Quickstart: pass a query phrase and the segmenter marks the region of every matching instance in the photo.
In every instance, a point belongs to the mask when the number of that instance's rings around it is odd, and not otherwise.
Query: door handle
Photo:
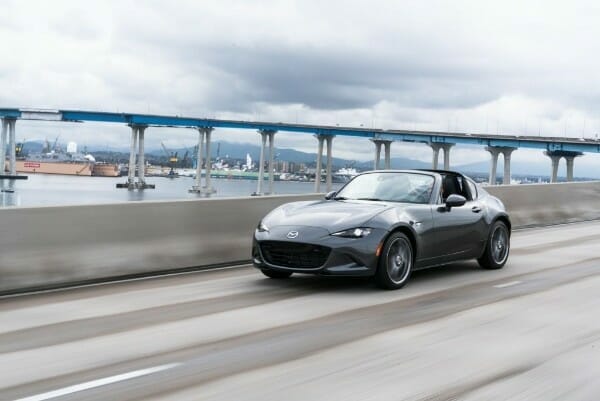
[[[478,206],[473,206],[471,210],[473,210],[471,211],[475,213],[479,213],[483,210]]]

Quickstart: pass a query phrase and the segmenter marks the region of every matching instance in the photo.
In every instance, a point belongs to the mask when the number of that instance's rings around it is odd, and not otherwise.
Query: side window
[[[478,199],[478,195],[477,186],[474,182],[468,179],[466,181],[471,195],[471,199],[474,200]]]

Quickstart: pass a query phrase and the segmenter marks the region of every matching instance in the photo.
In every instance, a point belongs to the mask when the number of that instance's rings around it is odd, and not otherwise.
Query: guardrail
[[[252,233],[260,218],[276,206],[290,201],[321,199],[322,194],[211,199],[159,202],[135,202],[114,204],[49,207],[13,208],[0,209],[0,295],[22,290],[103,279],[246,261],[250,258]],[[502,199],[510,212],[514,227],[560,223],[600,218],[600,182],[507,186],[487,187],[488,191]]]
[[[522,227],[573,222],[600,219],[600,181],[593,182],[580,182],[545,184],[533,184],[485,187],[487,191],[502,200],[510,214],[512,222],[514,227]]]

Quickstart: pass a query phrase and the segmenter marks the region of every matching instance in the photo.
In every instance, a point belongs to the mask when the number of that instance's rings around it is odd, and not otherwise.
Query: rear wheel
[[[382,254],[380,258],[378,268],[375,275],[375,281],[378,286],[385,289],[398,289],[404,286],[410,277],[414,261],[414,251],[411,243],[408,237],[404,234],[398,232],[391,235],[385,243]]]
[[[273,270],[265,269],[261,269],[262,273],[266,276],[273,279],[282,279],[289,278],[292,274],[292,272],[277,271]]]
[[[510,249],[510,236],[506,224],[501,221],[496,221],[491,229],[484,254],[478,259],[478,262],[483,269],[499,269],[503,267],[507,261]]]

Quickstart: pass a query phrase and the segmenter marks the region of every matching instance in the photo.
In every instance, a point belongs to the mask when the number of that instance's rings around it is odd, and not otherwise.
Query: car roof
[[[459,176],[464,176],[463,174],[455,171],[438,169],[403,169],[399,170],[393,169],[395,170],[377,170],[367,171],[360,174],[375,173],[375,172],[380,173],[419,173],[421,174],[426,173],[430,173],[430,175],[447,175],[449,174]]]

